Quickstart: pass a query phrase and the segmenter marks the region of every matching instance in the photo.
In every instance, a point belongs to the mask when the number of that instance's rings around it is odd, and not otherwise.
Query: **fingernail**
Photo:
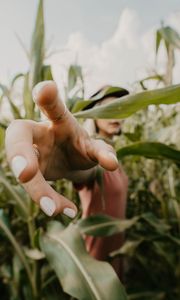
[[[47,84],[53,82],[51,80],[47,81],[49,80],[38,83],[33,89],[32,92],[32,96],[35,103],[36,103],[38,96],[39,93],[43,87],[47,85]]]
[[[16,156],[12,159],[11,163],[11,167],[13,172],[17,179],[18,178],[19,178],[20,175],[27,165],[27,160],[22,156]]]
[[[63,211],[63,213],[67,216],[71,218],[74,218],[76,215],[76,211],[70,208],[65,208]]]
[[[41,198],[40,201],[40,206],[43,211],[46,215],[51,216],[53,215],[56,209],[56,206],[54,201],[50,198],[46,196],[45,196]]]
[[[113,158],[118,164],[118,160],[115,154],[111,152],[108,153],[109,157]]]

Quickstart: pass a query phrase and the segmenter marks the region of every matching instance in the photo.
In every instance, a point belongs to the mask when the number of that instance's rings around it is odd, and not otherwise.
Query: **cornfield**
[[[161,27],[156,34],[156,54],[158,58],[159,45],[163,43],[167,51],[167,69],[165,74],[153,74],[137,83],[134,92],[105,106],[95,107],[91,109],[83,110],[92,100],[84,100],[84,79],[82,67],[78,65],[71,65],[67,71],[67,84],[64,88],[68,108],[80,122],[88,118],[111,118],[124,119],[123,128],[121,136],[116,138],[115,146],[118,158],[121,162],[129,178],[129,185],[127,215],[126,220],[117,220],[104,215],[98,215],[82,220],[80,206],[78,215],[71,223],[68,218],[60,215],[51,220],[43,214],[24,191],[22,187],[15,179],[7,163],[5,153],[4,144],[5,130],[12,119],[31,119],[37,121],[41,120],[40,113],[32,100],[32,89],[38,81],[53,80],[50,64],[45,66],[45,35],[43,1],[39,0],[37,15],[29,53],[29,69],[26,74],[18,73],[8,87],[0,83],[1,94],[0,105],[7,102],[11,113],[11,120],[6,118],[1,108],[0,129],[0,195],[0,292],[2,300],[54,300],[58,299],[103,300],[173,300],[180,299],[180,157],[180,141],[179,137],[180,129],[180,84],[173,86],[172,77],[174,63],[173,58],[173,51],[180,48],[180,36],[172,27]],[[86,251],[82,237],[84,233],[95,236],[109,236],[123,231],[125,235],[125,241],[122,247],[110,254],[109,263],[114,256],[122,256],[125,267],[124,279],[122,285],[110,265],[93,259]],[[51,183],[54,189],[79,205],[79,198],[71,182],[64,179]],[[20,106],[13,97],[16,86],[20,80],[22,85]],[[147,90],[149,80],[154,81],[159,87],[153,90]],[[106,277],[110,279],[107,285]]]

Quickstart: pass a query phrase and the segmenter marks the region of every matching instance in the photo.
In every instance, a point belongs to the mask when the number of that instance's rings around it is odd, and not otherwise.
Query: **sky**
[[[49,49],[59,51],[49,58],[47,63],[51,63],[55,80],[60,88],[66,83],[68,65],[76,62],[82,65],[85,78],[85,84],[87,96],[104,84],[120,85],[131,89],[135,81],[148,75],[155,69],[155,58],[154,54],[155,44],[155,30],[160,27],[161,21],[180,32],[180,0],[134,0],[44,0],[46,35],[46,44]],[[25,72],[28,68],[28,61],[24,52],[18,40],[17,35],[21,38],[26,48],[29,49],[31,36],[34,24],[38,0],[0,0],[0,34],[1,38],[0,57],[0,83],[9,83],[16,73]],[[179,79],[180,59],[180,53],[176,52],[176,66],[174,72],[174,82],[177,83]],[[160,71],[163,70],[166,58],[163,49],[158,61]]]

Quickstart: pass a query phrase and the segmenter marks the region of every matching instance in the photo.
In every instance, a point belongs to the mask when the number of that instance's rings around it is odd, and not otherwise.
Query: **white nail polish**
[[[50,198],[46,196],[45,196],[41,198],[40,201],[40,206],[43,211],[46,215],[51,216],[53,215],[56,209],[56,206],[54,201]]]
[[[27,160],[22,156],[18,155],[14,157],[11,162],[11,167],[13,172],[17,179],[18,178],[19,178],[20,175],[27,165]]]
[[[40,82],[33,88],[32,93],[33,101],[36,103],[38,95],[42,88],[47,85],[47,84],[52,82],[51,80],[47,81],[49,80],[41,82]]]
[[[108,153],[109,157],[113,158],[117,163],[118,161],[118,160],[115,154],[111,152]]]
[[[76,211],[70,208],[65,208],[63,211],[63,213],[67,216],[71,218],[74,218],[76,215]]]

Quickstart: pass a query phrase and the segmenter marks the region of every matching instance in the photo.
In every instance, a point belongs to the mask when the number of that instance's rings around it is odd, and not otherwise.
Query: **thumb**
[[[119,165],[118,159],[117,159],[115,150],[114,150],[112,146],[106,143],[102,140],[92,140],[92,144],[90,148],[89,156],[90,156],[92,160],[96,161],[104,168],[110,171],[113,171],[117,169]]]

